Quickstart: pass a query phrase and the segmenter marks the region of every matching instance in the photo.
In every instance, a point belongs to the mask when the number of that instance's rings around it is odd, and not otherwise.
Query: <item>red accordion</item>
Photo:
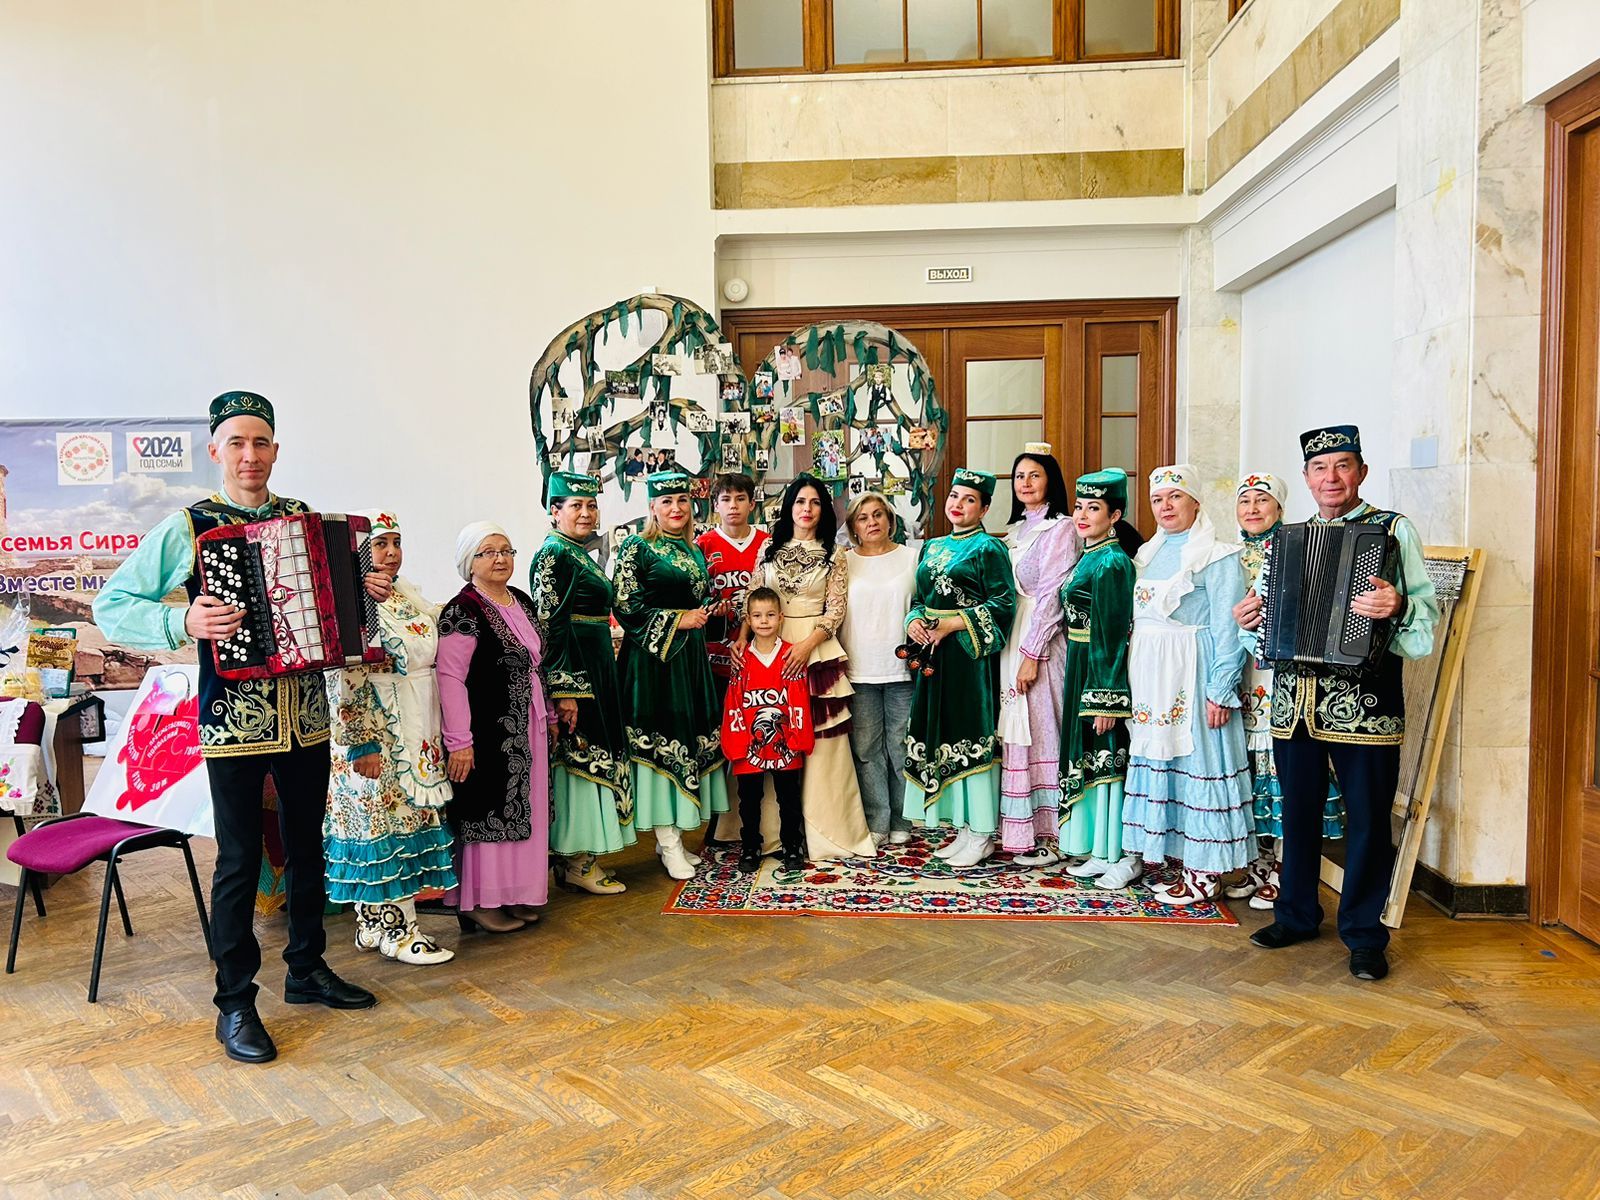
[[[232,680],[262,678],[381,662],[385,654],[379,645],[376,606],[364,589],[364,576],[371,571],[370,520],[356,515],[305,513],[240,525],[222,525],[196,538],[199,579],[202,592],[244,610],[244,622],[233,637],[211,643],[215,666],[220,677]]]

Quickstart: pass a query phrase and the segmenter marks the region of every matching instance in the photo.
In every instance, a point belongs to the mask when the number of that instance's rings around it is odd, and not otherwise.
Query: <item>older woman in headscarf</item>
[[[419,930],[413,898],[420,890],[452,888],[457,882],[451,859],[451,839],[439,816],[452,794],[445,770],[434,665],[438,642],[436,620],[441,607],[426,600],[411,582],[399,575],[403,559],[400,524],[392,512],[372,510],[370,543],[373,570],[390,576],[393,586],[388,598],[376,606],[378,631],[388,661],[380,667],[363,666],[328,672],[332,756],[329,799],[323,826],[329,900],[354,905],[357,947],[403,962],[424,965],[447,962],[454,956]]]
[[[551,851],[559,857],[556,881],[565,889],[603,895],[625,892],[625,885],[598,866],[597,855],[615,853],[635,843],[625,727],[609,624],[614,588],[585,548],[599,521],[599,482],[589,475],[557,470],[549,475],[549,507],[554,526],[530,563],[529,583],[545,648],[544,674],[549,698],[554,702],[558,723],[551,782],[552,807]]]
[[[506,934],[538,921],[537,907],[548,899],[549,791],[549,745],[557,716],[547,701],[539,672],[543,654],[532,598],[509,584],[517,555],[503,527],[475,521],[457,535],[457,568],[466,585],[445,607],[439,619],[438,675],[449,776],[455,793],[447,811],[456,836],[458,885],[445,898],[457,907],[462,929]]]
[[[1125,786],[1124,847],[1156,866],[1169,857],[1182,863],[1178,877],[1154,887],[1155,895],[1169,904],[1183,905],[1218,896],[1222,874],[1244,867],[1254,852],[1249,771],[1242,720],[1237,719],[1245,656],[1232,611],[1245,592],[1237,545],[1221,542],[1199,499],[1200,483],[1192,465],[1158,467],[1149,477],[1150,499],[1159,532],[1135,555],[1134,624],[1127,665],[1132,698],[1129,769]]]
[[[1271,701],[1274,674],[1271,666],[1247,656],[1243,680],[1243,717],[1251,775],[1254,820],[1258,851],[1241,881],[1227,886],[1224,892],[1229,899],[1247,899],[1252,909],[1273,910],[1279,892],[1279,845],[1282,835],[1282,795],[1272,750]],[[1261,576],[1271,535],[1282,523],[1288,488],[1283,480],[1268,472],[1247,472],[1236,488],[1236,512],[1242,543],[1240,558],[1247,590],[1253,590]],[[1323,837],[1338,839],[1343,836],[1343,814],[1339,791],[1330,773],[1328,798],[1324,806]]]
[[[670,470],[648,476],[649,515],[641,533],[623,542],[613,576],[616,615],[625,633],[618,669],[626,714],[636,827],[654,829],[658,852],[669,875],[680,880],[691,878],[700,860],[684,849],[681,832],[698,828],[711,816],[729,809],[720,737],[722,703],[711,668],[704,632],[714,597],[705,558],[696,545],[689,476]]]

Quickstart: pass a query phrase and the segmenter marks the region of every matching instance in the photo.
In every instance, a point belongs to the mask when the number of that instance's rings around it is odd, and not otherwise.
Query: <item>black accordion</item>
[[[1393,619],[1376,620],[1351,611],[1352,600],[1371,589],[1370,576],[1397,583],[1400,546],[1388,529],[1379,524],[1311,522],[1278,526],[1268,542],[1262,573],[1266,591],[1257,657],[1270,664],[1294,664],[1365,669],[1377,666],[1388,647],[1395,623]]]
[[[383,662],[375,603],[364,589],[364,576],[371,571],[370,522],[360,515],[303,513],[246,524],[222,525],[199,535],[196,541],[201,590],[245,611],[244,623],[232,638],[211,643],[218,676],[232,680],[263,678]]]

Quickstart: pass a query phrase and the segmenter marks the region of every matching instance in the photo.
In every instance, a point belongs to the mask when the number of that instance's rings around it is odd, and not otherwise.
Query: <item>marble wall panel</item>
[[[1535,467],[1531,464],[1480,464],[1469,467],[1466,528],[1467,544],[1483,549],[1489,560],[1480,591],[1480,603],[1491,605],[1526,605],[1532,602],[1536,487]]]
[[[1390,492],[1392,507],[1412,519],[1425,544],[1466,545],[1465,503],[1467,467],[1462,463],[1428,468],[1402,467],[1390,471]]]
[[[711,123],[713,163],[743,162],[748,156],[745,138],[745,117],[746,109],[741,91],[734,87],[713,85],[711,89]]]
[[[1255,5],[1240,15],[1210,52],[1211,87],[1206,130],[1213,133],[1272,73],[1289,60],[1296,49],[1342,2],[1356,4],[1360,0],[1300,0],[1296,3]]]
[[[1462,678],[1462,710],[1458,737],[1465,748],[1528,746],[1531,694],[1532,612],[1530,605],[1485,605],[1480,602],[1475,611]]]
[[[846,157],[845,141],[835,111],[833,87],[807,82],[783,82],[753,85],[737,89],[745,128],[745,158],[749,161],[777,161],[814,160]],[[725,90],[735,90],[732,86],[722,85]]]
[[[1458,819],[1458,861],[1452,877],[1459,883],[1493,885],[1524,883],[1526,876],[1529,751],[1527,747],[1476,747],[1465,743],[1461,749],[1460,796]]]
[[[1538,314],[1480,319],[1472,322],[1473,373],[1471,391],[1469,458],[1472,463],[1518,464],[1531,466],[1536,458],[1541,328]]]
[[[1181,69],[1140,69],[1085,71],[1060,75],[1063,106],[1062,143],[1076,150],[1119,150],[1182,147],[1186,133],[1184,79]]]
[[[1473,316],[1480,318],[1507,315],[1537,315],[1542,309],[1543,171],[1522,167],[1512,167],[1478,171],[1473,294]]]
[[[1391,438],[1408,449],[1401,460],[1410,462],[1409,444],[1416,438],[1437,438],[1436,461],[1441,464],[1461,464],[1467,460],[1468,411],[1465,403],[1470,366],[1470,321],[1460,319],[1414,335],[1396,338],[1391,366],[1391,384],[1394,403],[1389,430]]]
[[[1406,337],[1470,316],[1472,270],[1471,243],[1474,202],[1470,173],[1464,177],[1451,176],[1430,195],[1398,209],[1396,232],[1397,261],[1395,317],[1397,336]]]
[[[1400,25],[1402,71],[1423,60],[1452,38],[1476,24],[1479,0],[1404,0]]]
[[[1401,208],[1440,189],[1453,188],[1472,176],[1476,155],[1476,124],[1473,104],[1463,98],[1474,95],[1477,55],[1476,30],[1470,26],[1458,32],[1425,57],[1409,63],[1402,57],[1398,92],[1401,114],[1395,203]],[[1410,19],[1408,10],[1401,24]]]
[[[867,78],[829,81],[827,85],[833,93],[832,110],[847,157],[937,156],[951,153],[949,131],[949,88],[946,80],[894,79]],[[997,148],[984,153],[1010,152]]]
[[[957,155],[978,154],[1006,154],[1065,150],[1069,145],[1065,136],[1064,77],[1060,71],[1020,74],[980,74],[953,76],[948,79],[948,153]]]

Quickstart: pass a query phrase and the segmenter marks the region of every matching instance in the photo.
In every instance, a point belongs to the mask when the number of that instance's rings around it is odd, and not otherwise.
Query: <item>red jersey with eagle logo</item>
[[[811,714],[809,688],[805,678],[787,679],[782,671],[792,645],[780,639],[770,660],[764,660],[751,645],[746,648],[740,669],[728,684],[721,735],[722,748],[735,776],[803,768],[805,757],[814,748],[815,732]]]
[[[735,615],[732,619],[713,614],[706,627],[706,644],[714,674],[721,680],[727,680],[732,672],[729,642],[730,635],[738,631],[745,595],[749,588],[759,555],[769,537],[765,530],[753,528],[742,545],[730,539],[717,527],[700,535],[695,541],[704,556],[711,579],[711,594],[717,601],[732,601]]]

